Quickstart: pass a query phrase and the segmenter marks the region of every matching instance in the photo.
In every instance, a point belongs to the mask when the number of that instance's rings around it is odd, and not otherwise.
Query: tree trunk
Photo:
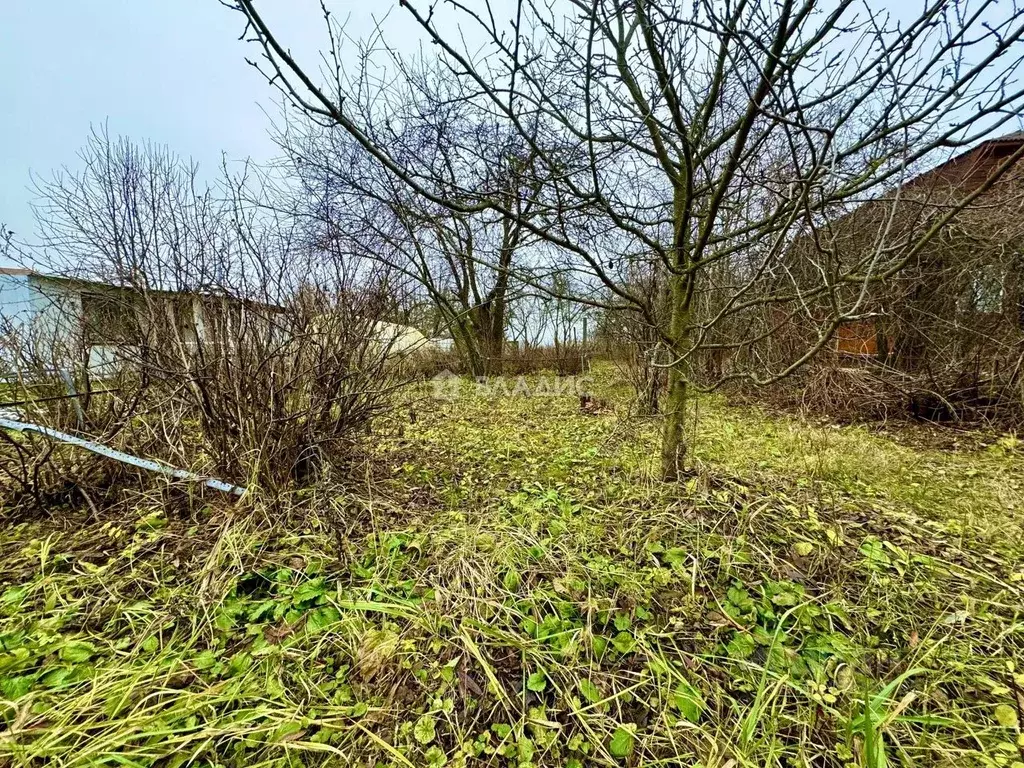
[[[456,347],[461,354],[471,374],[475,378],[486,376],[488,372],[487,366],[486,351],[481,349],[481,345],[475,328],[467,323],[459,323],[451,327]]]
[[[505,292],[503,288],[496,296],[493,302],[489,319],[488,336],[488,347],[494,361],[494,374],[499,376],[502,372],[502,364],[504,352],[505,332]]]
[[[646,383],[645,392],[642,393],[644,403],[642,407],[644,415],[658,415],[660,408],[660,399],[663,371],[654,365],[652,360],[649,355],[645,355],[645,359],[643,363],[646,367]]]
[[[502,361],[504,342],[504,331],[498,331],[488,323],[477,329],[478,344],[486,363],[488,375],[502,375]]]
[[[662,476],[665,481],[677,481],[684,473],[687,448],[685,433],[685,426],[688,388],[683,362],[676,362],[668,368],[668,387],[664,402],[665,418],[662,440]],[[677,361],[684,351],[689,329],[689,314],[687,280],[683,275],[672,275],[669,288],[671,306],[670,333],[672,344],[668,351],[673,361]]]
[[[678,364],[668,370],[668,389],[665,399],[665,420],[662,439],[662,479],[671,482],[677,481],[684,473],[687,448],[685,433],[686,408],[688,391],[686,380]]]
[[[888,364],[890,350],[888,334],[882,320],[876,318],[876,339],[876,361],[883,366]]]

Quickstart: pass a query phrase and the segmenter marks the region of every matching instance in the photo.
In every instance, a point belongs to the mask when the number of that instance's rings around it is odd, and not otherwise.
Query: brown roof
[[[33,270],[16,267],[0,267],[0,275],[22,276],[23,275],[32,275],[36,274]]]
[[[990,139],[986,139],[981,143],[998,143],[1011,142],[1015,143],[1024,141],[1024,130],[1014,132],[1001,136]]]
[[[1024,141],[1024,131],[1018,131],[985,140],[918,175],[903,184],[904,189],[929,184],[939,183],[968,195],[987,181],[991,175],[1004,160],[1014,154]]]

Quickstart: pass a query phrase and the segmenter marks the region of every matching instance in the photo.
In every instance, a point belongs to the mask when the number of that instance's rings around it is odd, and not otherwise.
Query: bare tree
[[[313,219],[318,238],[385,265],[419,284],[426,298],[432,302],[470,371],[475,375],[499,373],[511,304],[520,288],[513,275],[525,264],[523,255],[536,239],[524,225],[532,219],[539,184],[532,150],[511,130],[494,120],[483,122],[467,119],[460,106],[464,99],[459,84],[441,71],[421,67],[403,68],[405,87],[391,97],[401,108],[401,119],[373,123],[372,104],[367,105],[366,124],[373,126],[375,144],[408,165],[415,163],[429,167],[429,183],[439,199],[459,199],[467,188],[471,205],[481,189],[501,200],[502,206],[517,211],[514,218],[486,209],[467,212],[426,199],[385,168],[345,131],[333,124],[292,121],[277,137],[303,190],[296,209]]]
[[[824,9],[812,0],[651,3],[647,0],[571,0],[550,4],[519,0],[504,19],[496,6],[451,0],[444,15],[416,2],[401,3],[438,51],[443,64],[469,86],[459,109],[483,119],[498,115],[534,153],[545,191],[537,199],[537,220],[525,219],[490,189],[438,190],[431,165],[395,156],[374,140],[373,125],[399,116],[382,90],[375,91],[373,113],[354,107],[366,93],[365,78],[346,76],[336,45],[327,55],[326,83],[301,65],[258,12],[255,0],[223,0],[245,17],[246,35],[262,52],[256,64],[300,109],[349,132],[382,166],[427,200],[462,213],[495,210],[557,247],[589,286],[576,299],[637,313],[657,329],[668,376],[661,467],[666,480],[679,476],[685,456],[685,408],[691,384],[710,387],[738,378],[765,384],[789,375],[827,345],[840,325],[862,315],[869,286],[898,274],[950,220],[1019,158],[1007,158],[973,194],[923,207],[912,227],[894,232],[881,220],[868,247],[848,255],[817,244],[811,253],[790,247],[797,235],[811,237],[857,204],[897,187],[937,154],[969,145],[1013,119],[1021,109],[1024,90],[1019,82],[1024,14],[995,0],[931,0],[910,16],[888,13],[866,1],[842,0]],[[797,320],[814,328],[811,342],[774,367],[760,369],[758,356],[741,353]],[[649,263],[665,274],[668,312],[658,317],[651,297],[634,293],[625,278],[635,263]],[[705,353],[715,353],[715,366],[699,361]]]

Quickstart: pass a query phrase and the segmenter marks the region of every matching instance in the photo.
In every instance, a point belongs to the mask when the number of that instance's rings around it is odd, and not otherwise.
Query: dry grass
[[[416,765],[534,765],[869,766],[892,765],[1010,766],[1022,761],[1020,734],[1024,627],[1021,511],[1004,505],[1024,477],[1017,445],[1008,440],[967,454],[913,449],[861,429],[828,429],[705,400],[699,406],[701,470],[683,487],[669,487],[654,480],[657,421],[580,414],[574,398],[482,397],[469,387],[463,399],[413,404],[416,418],[393,423],[344,489],[315,487],[276,500],[275,519],[262,516],[260,503],[232,508],[213,498],[174,516],[158,498],[139,498],[116,521],[25,523],[2,532],[5,591],[0,590],[0,759],[15,765]],[[600,396],[625,405],[623,387],[599,382]]]

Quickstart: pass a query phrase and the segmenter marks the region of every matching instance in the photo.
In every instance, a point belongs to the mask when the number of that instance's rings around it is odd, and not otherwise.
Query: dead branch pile
[[[841,366],[825,363],[810,368],[804,375],[759,393],[759,397],[780,406],[797,409],[845,422],[911,419],[933,422],[983,423],[1005,429],[1017,429],[1024,425],[1024,393],[1019,380],[966,377],[958,370],[912,374],[877,365]]]

